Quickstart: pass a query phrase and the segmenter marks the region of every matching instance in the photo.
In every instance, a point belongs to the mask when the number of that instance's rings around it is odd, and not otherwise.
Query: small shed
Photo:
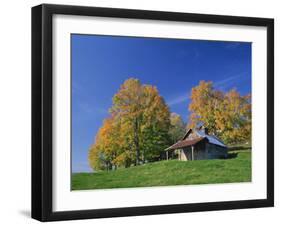
[[[182,161],[193,160],[214,159],[223,158],[227,158],[227,147],[219,138],[214,135],[209,134],[207,128],[201,128],[197,129],[189,129],[186,133],[183,138],[171,146],[165,149],[166,153],[166,158],[169,159],[169,156],[177,156],[178,159]]]

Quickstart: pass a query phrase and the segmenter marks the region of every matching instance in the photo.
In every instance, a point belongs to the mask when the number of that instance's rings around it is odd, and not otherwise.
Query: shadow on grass
[[[230,159],[237,158],[238,154],[239,153],[228,153],[228,155],[227,155],[226,159]]]
[[[228,151],[241,150],[246,150],[251,149],[250,145],[249,147],[245,146],[235,146],[233,147],[228,147]]]

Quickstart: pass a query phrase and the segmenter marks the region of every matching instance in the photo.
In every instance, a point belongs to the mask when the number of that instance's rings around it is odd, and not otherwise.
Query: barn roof
[[[189,129],[181,140],[164,150],[169,150],[180,149],[178,148],[188,147],[194,145],[203,140],[206,139],[209,143],[223,147],[227,147],[220,139],[213,135],[206,134],[204,129],[199,130],[195,130],[195,131],[198,136],[198,138],[190,139],[186,139],[189,135],[192,130],[193,129]]]
[[[204,137],[198,137],[200,138],[196,138],[191,140],[181,140],[171,146],[164,150],[172,150],[185,147],[191,146],[196,144],[205,139]]]
[[[220,139],[213,135],[206,134],[204,131],[205,130],[196,130],[196,133],[201,137],[206,137],[208,139],[209,143],[211,143],[219,146],[226,147],[226,146]]]

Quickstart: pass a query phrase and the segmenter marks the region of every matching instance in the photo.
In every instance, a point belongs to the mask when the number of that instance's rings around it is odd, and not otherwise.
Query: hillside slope
[[[237,152],[237,157],[229,159],[188,161],[187,162],[175,160],[162,161],[143,165],[129,168],[118,169],[117,171],[89,173],[74,173],[72,176],[72,189],[75,190],[92,189],[115,188],[142,187],[158,186],[177,185],[200,184],[226,183],[237,182],[247,182],[251,181],[251,154],[250,149],[246,151],[236,152],[234,154],[235,156]]]

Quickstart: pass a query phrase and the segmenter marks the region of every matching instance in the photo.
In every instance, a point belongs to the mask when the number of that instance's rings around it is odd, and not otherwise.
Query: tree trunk
[[[110,161],[108,165],[109,167],[109,171],[113,170],[112,169],[112,165]]]
[[[143,149],[142,156],[142,162],[144,165],[145,161],[145,151]]]
[[[139,128],[138,124],[138,120],[139,119],[135,118],[134,127],[134,142],[136,150],[136,160],[135,165],[139,165],[140,159],[140,155],[139,140],[138,131],[139,129],[138,126]]]

